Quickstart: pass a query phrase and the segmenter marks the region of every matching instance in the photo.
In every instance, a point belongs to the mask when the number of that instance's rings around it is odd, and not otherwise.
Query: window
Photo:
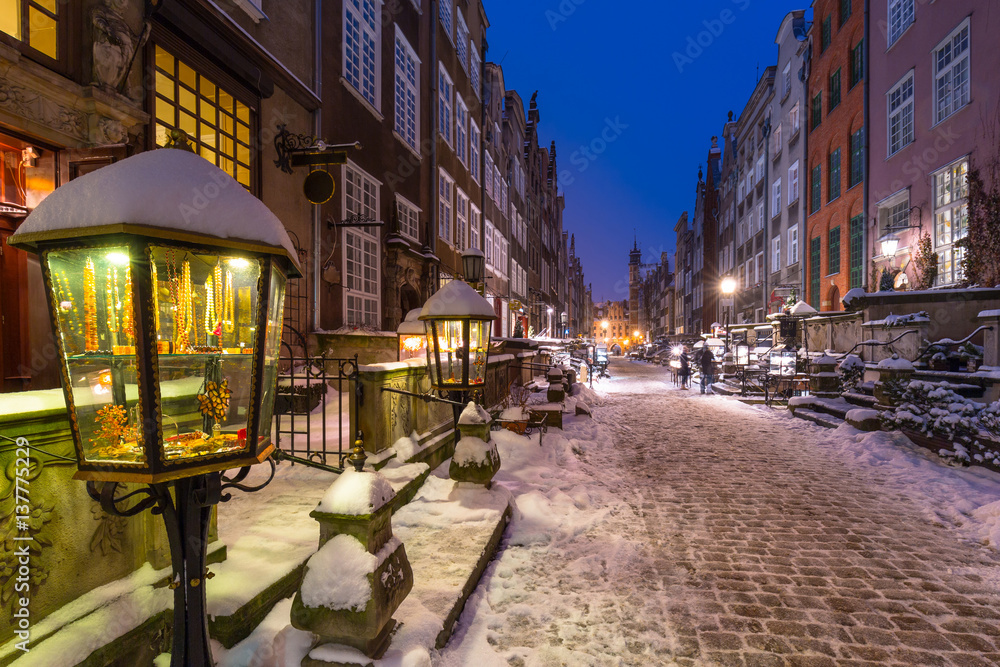
[[[788,169],[788,180],[789,184],[788,193],[788,204],[790,205],[799,200],[799,162],[795,161]]]
[[[484,185],[487,196],[493,198],[493,160],[491,154],[485,150],[484,155],[485,164],[484,169]]]
[[[460,10],[457,13],[457,30],[455,43],[457,56],[462,67],[468,72],[469,66],[469,32],[464,18]]]
[[[851,188],[860,183],[864,178],[864,127],[851,135],[849,186]]]
[[[0,31],[9,35],[34,50],[52,59],[58,59],[60,55],[58,46],[59,28],[59,7],[65,3],[52,0],[2,0],[0,4]]]
[[[909,190],[903,190],[877,204],[879,231],[880,235],[909,225]]]
[[[379,55],[381,51],[380,40],[381,28],[379,16],[381,3],[376,0],[350,0],[344,4],[344,79],[369,103],[378,111],[380,107],[378,92],[380,84],[380,72]]]
[[[829,231],[828,240],[828,275],[839,273],[840,269],[840,226],[838,225]]]
[[[450,40],[454,40],[453,29],[453,13],[452,0],[440,0],[439,13],[441,24]]]
[[[782,77],[782,100],[790,94],[791,84],[791,74],[790,70],[791,66],[791,62],[786,64],[783,70]]]
[[[830,96],[829,101],[829,108],[828,113],[838,106],[841,101],[841,69],[839,68],[830,76],[829,87],[829,92]]]
[[[235,178],[244,187],[252,190],[252,177],[255,151],[251,150],[251,133],[255,123],[255,115],[249,107],[220,85],[161,47],[157,44],[154,51],[155,69],[155,87],[156,145],[166,145],[171,130],[179,129],[186,133],[194,149],[204,158]]]
[[[468,222],[468,216],[469,198],[460,188],[456,188],[456,200],[454,245],[457,250],[464,250],[466,245]]]
[[[764,268],[763,263],[764,257],[762,252],[756,255],[754,263],[754,268],[755,284],[763,282],[764,277]]]
[[[970,97],[970,30],[969,21],[967,17],[961,25],[946,38],[934,52],[934,95],[935,123],[942,121],[956,111],[969,103]]]
[[[438,221],[438,236],[450,245],[453,241],[452,236],[452,224],[454,188],[454,181],[444,169],[441,169],[439,175]]]
[[[783,145],[782,136],[782,123],[779,122],[775,124],[773,131],[773,144],[772,151],[775,158],[781,153]]]
[[[892,46],[909,26],[914,21],[914,0],[889,0],[888,5],[888,34],[887,36],[888,46]]]
[[[476,183],[480,183],[480,131],[474,124],[470,124],[470,163],[469,167],[471,176]]]
[[[861,39],[856,46],[852,49],[851,56],[851,67],[850,71],[851,77],[850,86],[852,88],[863,80],[864,74],[864,39]]]
[[[439,64],[439,87],[438,114],[439,124],[438,129],[447,144],[452,145],[453,122],[452,113],[452,98],[454,90],[453,83],[445,69],[443,64]]]
[[[488,267],[492,269],[494,261],[494,228],[490,220],[488,218],[485,223],[484,234],[484,241],[485,245],[484,250],[485,258],[485,262]]]
[[[893,155],[914,140],[913,112],[914,107],[913,94],[913,72],[912,70],[887,93],[887,102],[889,135],[888,156]]]
[[[810,213],[815,213],[821,206],[821,166],[817,165],[812,170],[810,187],[811,191]]]
[[[758,205],[758,230],[763,230],[765,227],[765,221],[764,203],[762,200]]]
[[[502,208],[500,203],[501,193],[501,182],[500,173],[498,168],[495,164],[493,167],[493,199],[496,204]]]
[[[469,236],[470,240],[470,247],[482,250],[480,237],[482,220],[480,209],[470,202],[470,214],[469,218],[470,232]]]
[[[842,27],[847,22],[851,15],[852,11],[852,5],[851,0],[840,0],[840,10],[839,25]]]
[[[946,285],[958,282],[963,278],[962,263],[964,256],[963,249],[953,245],[967,235],[968,159],[963,158],[934,175],[934,190],[935,250],[938,254],[938,271],[937,284]]]
[[[832,38],[832,15],[828,15],[822,20],[821,33],[821,53],[825,51],[830,45]]]
[[[800,121],[799,104],[797,103],[789,110],[789,118],[792,135],[796,134],[800,128]]]
[[[456,95],[455,106],[456,111],[455,124],[455,142],[456,155],[461,163],[468,166],[468,141],[467,130],[469,123],[469,113],[467,108],[460,98]]]
[[[401,234],[415,241],[419,241],[419,216],[418,209],[403,197],[397,194],[396,197],[396,208],[399,231]]]
[[[849,289],[859,288],[862,286],[863,274],[864,249],[863,243],[864,215],[861,214],[854,217],[850,220],[849,243],[850,264],[849,271]]]
[[[822,93],[820,92],[812,99],[811,114],[811,125],[813,130],[820,125],[822,117]]]
[[[772,239],[772,261],[771,272],[778,272],[781,268],[781,238],[779,236]]]
[[[420,103],[418,83],[419,79],[419,62],[413,49],[397,26],[395,44],[395,130],[405,143],[415,150],[419,150],[419,113]]]
[[[346,305],[345,319],[347,326],[363,326],[380,327],[379,246],[377,232],[369,232],[367,228],[347,228],[345,232],[345,271]],[[370,176],[353,165],[345,165],[345,216],[358,216],[363,219],[378,220],[379,184]]]
[[[820,307],[820,283],[821,271],[820,267],[821,241],[820,237],[811,239],[810,246],[810,305],[818,311]]]
[[[470,43],[470,59],[471,57],[470,73],[471,85],[475,95],[480,99],[482,92],[480,80],[481,74],[481,57],[476,43],[473,39]]]
[[[837,199],[841,193],[841,149],[838,148],[829,155],[829,171],[828,194],[828,202]]]
[[[764,157],[762,154],[758,159],[756,165],[756,183],[762,183],[764,179],[765,174],[764,173],[765,165],[764,161]]]
[[[773,218],[780,215],[782,208],[781,185],[781,179],[778,177],[772,185],[772,191],[771,214]]]
[[[788,230],[788,265],[791,266],[799,262],[799,244],[798,225],[791,225]]]

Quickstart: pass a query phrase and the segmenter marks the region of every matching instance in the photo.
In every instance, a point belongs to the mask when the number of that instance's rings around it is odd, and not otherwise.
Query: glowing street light
[[[721,285],[721,290],[723,294],[727,295],[731,295],[735,292],[736,286],[736,281],[732,276],[728,276],[722,280]]]

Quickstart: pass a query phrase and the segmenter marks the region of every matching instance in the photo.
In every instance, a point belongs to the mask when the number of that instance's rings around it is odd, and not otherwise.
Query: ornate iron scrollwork
[[[289,132],[284,124],[280,124],[274,140],[274,144],[278,159],[274,160],[275,165],[285,173],[292,174],[291,158],[293,153],[314,149],[322,150],[326,147],[324,142],[315,136],[300,134],[293,134]]]

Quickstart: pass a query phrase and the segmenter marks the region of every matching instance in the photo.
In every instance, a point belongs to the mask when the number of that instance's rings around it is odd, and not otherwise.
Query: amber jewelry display
[[[89,256],[86,261],[84,272],[84,315],[85,337],[85,351],[90,352],[97,351],[99,347],[97,325],[96,269],[93,261]]]

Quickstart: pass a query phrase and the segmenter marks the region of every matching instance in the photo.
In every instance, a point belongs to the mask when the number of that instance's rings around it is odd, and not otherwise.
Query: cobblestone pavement
[[[910,500],[880,484],[879,473],[842,461],[776,419],[695,392],[648,391],[650,384],[666,379],[663,368],[618,361],[611,371],[631,377],[594,415],[614,431],[613,464],[624,479],[631,476],[636,486],[632,503],[641,519],[652,555],[644,575],[664,600],[665,633],[675,638],[668,665],[962,665],[1000,665],[1000,556],[951,527],[931,523]],[[628,393],[633,382],[643,393]]]

